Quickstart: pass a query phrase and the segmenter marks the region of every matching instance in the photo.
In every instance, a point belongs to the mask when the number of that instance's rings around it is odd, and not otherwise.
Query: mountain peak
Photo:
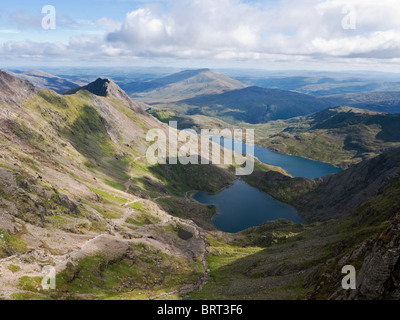
[[[63,94],[68,95],[77,93],[77,92],[82,90],[86,90],[98,96],[102,96],[107,97],[112,95],[112,88],[115,87],[122,91],[116,84],[109,79],[108,78],[104,78],[104,79],[99,77],[98,79],[93,82],[92,82],[87,85],[69,90],[64,92]]]
[[[138,106],[133,103],[131,99],[115,82],[108,78],[97,78],[96,80],[90,83],[85,86],[73,89],[63,92],[64,95],[68,95],[77,93],[77,92],[82,90],[86,90],[93,94],[97,96],[117,99],[125,102],[132,106],[137,111],[141,110]]]
[[[199,69],[185,70],[161,78],[143,82],[136,82],[125,84],[123,87],[128,94],[146,103],[159,103],[174,102],[185,99],[192,98],[196,96],[208,94],[214,94],[247,87],[247,85],[220,73],[212,71],[209,68]]]
[[[86,90],[90,92],[95,95],[105,97],[112,98],[123,101],[129,105],[137,111],[142,111],[137,105],[133,103],[129,96],[114,82],[108,78],[100,78],[100,77],[93,82],[92,82],[87,85],[73,89],[63,92],[64,95],[69,95],[74,94],[82,90]]]

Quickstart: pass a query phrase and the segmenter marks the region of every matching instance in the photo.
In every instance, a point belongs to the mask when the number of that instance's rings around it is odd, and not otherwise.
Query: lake
[[[281,218],[300,223],[305,223],[297,213],[296,209],[286,204],[280,202],[274,199],[265,193],[247,184],[242,180],[238,180],[230,187],[217,194],[210,194],[199,192],[194,195],[193,199],[203,204],[210,205],[215,205],[217,209],[217,214],[213,217],[212,221],[216,228],[224,232],[235,233],[246,229],[253,226],[257,226],[263,223]],[[341,171],[342,170],[330,164],[295,156],[280,154],[258,146],[254,146],[254,155],[261,161],[270,165],[281,167],[294,177],[316,178]],[[233,149],[233,140],[227,139],[225,147]],[[235,142],[236,147],[240,147],[247,148],[245,144],[240,142]],[[213,139],[213,141],[225,145],[223,140]]]
[[[235,233],[253,226],[257,226],[265,222],[282,218],[301,223],[305,222],[299,217],[295,208],[280,202],[274,199],[265,193],[255,188],[250,186],[242,180],[237,180],[232,186],[217,194],[197,193],[193,196],[194,199],[203,204],[216,206],[218,214],[213,217],[212,221],[215,226],[220,230],[231,233]]]
[[[262,162],[266,164],[279,167],[285,170],[294,177],[303,177],[312,179],[324,176],[328,174],[336,173],[341,171],[341,169],[336,167],[331,164],[314,160],[304,158],[297,156],[283,154],[271,151],[265,148],[258,146],[254,146],[254,152],[247,152],[247,153],[255,156]],[[221,140],[213,138],[213,141],[224,146],[226,141],[226,148],[233,150],[233,139],[221,139]],[[236,150],[246,150],[248,146],[244,143],[235,141],[235,146]]]

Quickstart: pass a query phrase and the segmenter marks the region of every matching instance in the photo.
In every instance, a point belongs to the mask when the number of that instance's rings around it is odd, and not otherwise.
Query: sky
[[[163,0],[159,1],[145,0],[50,0],[46,2],[34,0],[1,0],[0,5],[0,59],[2,67],[16,66],[155,66],[241,68],[319,70],[364,70],[400,72],[400,5],[398,0],[186,0]],[[42,21],[49,22],[48,11],[41,12],[45,5],[51,5],[55,10],[55,29],[44,29]]]

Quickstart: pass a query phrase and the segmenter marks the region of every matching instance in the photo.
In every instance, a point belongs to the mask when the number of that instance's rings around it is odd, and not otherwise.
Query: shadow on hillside
[[[100,116],[96,109],[86,104],[82,109],[78,117],[69,127],[65,128],[62,132],[68,139],[77,151],[87,158],[85,165],[86,167],[99,170],[115,182],[122,183],[126,182],[129,178],[128,172],[129,162],[122,157],[115,154],[113,149],[111,140],[107,132],[106,126],[108,125],[105,119]]]

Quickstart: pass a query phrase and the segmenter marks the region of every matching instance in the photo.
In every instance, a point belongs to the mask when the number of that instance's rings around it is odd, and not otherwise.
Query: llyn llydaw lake
[[[257,226],[265,222],[282,218],[296,222],[303,223],[305,222],[299,217],[295,208],[278,201],[261,191],[248,185],[243,180],[238,180],[230,187],[217,194],[196,193],[193,198],[199,202],[208,205],[215,205],[217,209],[218,214],[214,216],[212,222],[218,229],[223,231],[233,233],[241,231],[253,226]],[[261,147],[255,145],[254,150],[255,156],[261,161],[267,164],[281,167],[294,177],[316,178],[341,171],[340,169],[330,164],[298,157],[276,153]],[[224,147],[233,148],[233,140],[228,140]],[[248,149],[243,143],[244,150]],[[242,143],[235,143],[237,147]],[[223,140],[220,144],[224,145]]]

